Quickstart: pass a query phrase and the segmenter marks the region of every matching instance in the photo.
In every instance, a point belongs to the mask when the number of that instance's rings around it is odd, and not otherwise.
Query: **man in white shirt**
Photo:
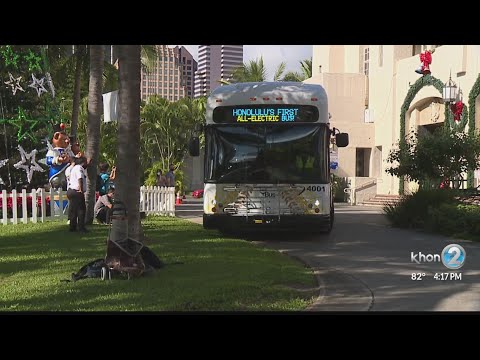
[[[69,213],[70,221],[70,231],[74,232],[77,231],[77,223],[79,232],[88,232],[85,228],[85,217],[86,207],[84,194],[86,190],[86,181],[85,168],[87,165],[87,159],[83,156],[75,159],[75,164],[70,171],[68,185],[67,196],[70,201],[70,209]]]

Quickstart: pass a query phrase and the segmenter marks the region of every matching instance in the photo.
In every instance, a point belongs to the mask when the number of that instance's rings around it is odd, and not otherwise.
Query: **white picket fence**
[[[140,189],[140,212],[145,212],[148,216],[149,214],[156,215],[160,215],[175,216],[175,187],[142,186]]]
[[[0,199],[1,221],[3,225],[23,223],[25,224],[29,222],[36,223],[56,219],[67,219],[68,215],[68,200],[65,191],[49,189],[51,191],[46,191],[42,188],[27,193],[24,188],[21,193],[14,190],[10,193],[5,190],[2,191]],[[146,187],[142,186],[140,190],[140,211],[147,214],[158,215],[175,216],[175,195],[174,188],[152,186]]]

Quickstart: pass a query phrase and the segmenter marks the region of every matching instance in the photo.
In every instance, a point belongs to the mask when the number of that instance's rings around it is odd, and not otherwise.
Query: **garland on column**
[[[444,84],[441,80],[434,77],[429,74],[427,74],[418,79],[410,88],[406,96],[401,108],[400,119],[400,147],[405,146],[405,122],[406,114],[415,96],[422,87],[427,86],[434,86],[442,95],[443,91]],[[404,178],[402,175],[400,178],[399,193],[401,196],[404,192]],[[445,111],[445,118],[447,119],[450,112],[447,105]]]
[[[469,117],[469,133],[472,134],[475,130],[475,116],[476,112],[475,105],[476,99],[480,94],[480,73],[470,91],[468,99]],[[474,188],[474,171],[469,171],[467,175],[467,188]]]

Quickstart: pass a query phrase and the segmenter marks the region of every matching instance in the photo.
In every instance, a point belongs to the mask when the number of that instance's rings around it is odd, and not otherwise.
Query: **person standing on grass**
[[[70,205],[71,207],[69,212],[70,218],[69,230],[73,232],[77,231],[86,233],[87,231],[85,227],[85,218],[86,206],[85,202],[86,180],[85,169],[87,166],[87,160],[84,156],[75,159],[75,164],[70,172],[70,179],[67,192],[67,197],[70,201]]]

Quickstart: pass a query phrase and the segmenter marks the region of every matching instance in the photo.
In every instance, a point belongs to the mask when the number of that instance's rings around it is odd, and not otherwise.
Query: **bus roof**
[[[319,111],[319,122],[328,123],[328,100],[327,95],[324,89],[321,85],[298,82],[247,82],[220,86],[213,90],[207,101],[207,123],[212,117],[213,109],[220,106],[263,104],[281,104],[304,105],[312,105],[317,107]]]

